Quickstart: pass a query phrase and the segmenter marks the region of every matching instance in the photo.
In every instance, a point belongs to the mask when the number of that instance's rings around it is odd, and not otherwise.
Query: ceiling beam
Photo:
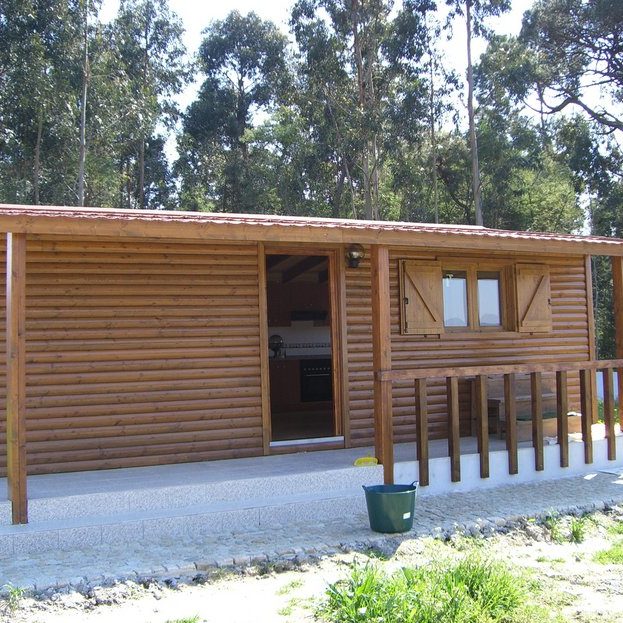
[[[283,272],[282,279],[282,283],[288,283],[299,276],[323,263],[326,263],[327,258],[324,256],[305,256],[294,265]]]

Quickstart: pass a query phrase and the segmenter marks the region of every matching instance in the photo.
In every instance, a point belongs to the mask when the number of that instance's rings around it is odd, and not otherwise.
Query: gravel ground
[[[437,537],[386,536],[371,543],[345,544],[339,551],[319,556],[296,555],[269,562],[225,568],[210,568],[191,576],[169,577],[164,579],[144,578],[122,582],[110,581],[108,585],[46,590],[36,595],[20,595],[18,590],[9,591],[1,605],[3,623],[96,623],[126,621],[137,623],[166,623],[188,619],[203,623],[291,623],[314,620],[314,611],[328,584],[344,577],[354,560],[371,560],[389,570],[402,566],[421,565],[440,556],[460,556],[476,547],[487,556],[505,561],[532,574],[544,588],[542,599],[552,611],[560,612],[564,620],[576,623],[623,623],[623,565],[601,565],[593,560],[594,554],[615,542],[623,540],[623,534],[614,534],[614,526],[623,527],[623,506],[614,505],[582,516],[579,510],[573,515],[541,516],[533,518],[515,517],[494,526],[490,523],[464,531],[448,532]],[[571,542],[571,530],[574,525],[582,527],[581,542]]]

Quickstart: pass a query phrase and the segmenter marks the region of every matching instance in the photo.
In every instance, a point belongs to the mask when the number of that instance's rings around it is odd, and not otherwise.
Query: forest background
[[[507,229],[581,232],[623,237],[623,3],[618,0],[536,0],[525,13],[518,36],[496,34],[490,24],[512,8],[509,0],[295,0],[290,7],[287,32],[272,21],[235,11],[205,25],[199,50],[185,49],[182,23],[165,0],[120,0],[117,13],[103,20],[101,0],[0,0],[0,202],[15,203],[279,214],[474,224]],[[593,268],[599,355],[613,357],[611,281],[608,263],[595,258]],[[191,101],[181,110],[179,94],[192,82],[199,84]],[[477,40],[485,51],[476,59],[471,49]]]

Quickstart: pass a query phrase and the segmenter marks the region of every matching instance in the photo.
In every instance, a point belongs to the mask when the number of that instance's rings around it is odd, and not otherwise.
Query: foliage
[[[587,517],[572,517],[570,521],[569,528],[569,540],[573,543],[580,543],[584,541],[586,536],[587,526]]]
[[[500,563],[491,562],[473,553],[456,562],[438,562],[422,568],[405,568],[391,576],[386,575],[373,565],[353,566],[349,578],[331,585],[327,590],[326,599],[319,611],[320,618],[338,623],[345,623],[369,621],[383,621],[387,623],[404,623],[497,622],[542,621],[549,620],[548,615],[530,603],[529,592],[537,589]]]
[[[623,565],[623,541],[619,541],[611,546],[607,549],[599,551],[593,556],[593,560],[601,564],[610,564]]]

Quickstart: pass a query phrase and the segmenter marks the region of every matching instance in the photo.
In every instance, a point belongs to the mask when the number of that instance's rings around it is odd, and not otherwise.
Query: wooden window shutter
[[[517,308],[517,328],[519,332],[551,332],[552,326],[550,281],[549,267],[542,265],[517,264],[515,268],[516,280]]]
[[[442,282],[442,274],[441,265],[437,262],[424,262],[404,260],[400,262],[401,290],[401,312],[402,332],[408,334],[439,334],[444,332],[443,315]]]

